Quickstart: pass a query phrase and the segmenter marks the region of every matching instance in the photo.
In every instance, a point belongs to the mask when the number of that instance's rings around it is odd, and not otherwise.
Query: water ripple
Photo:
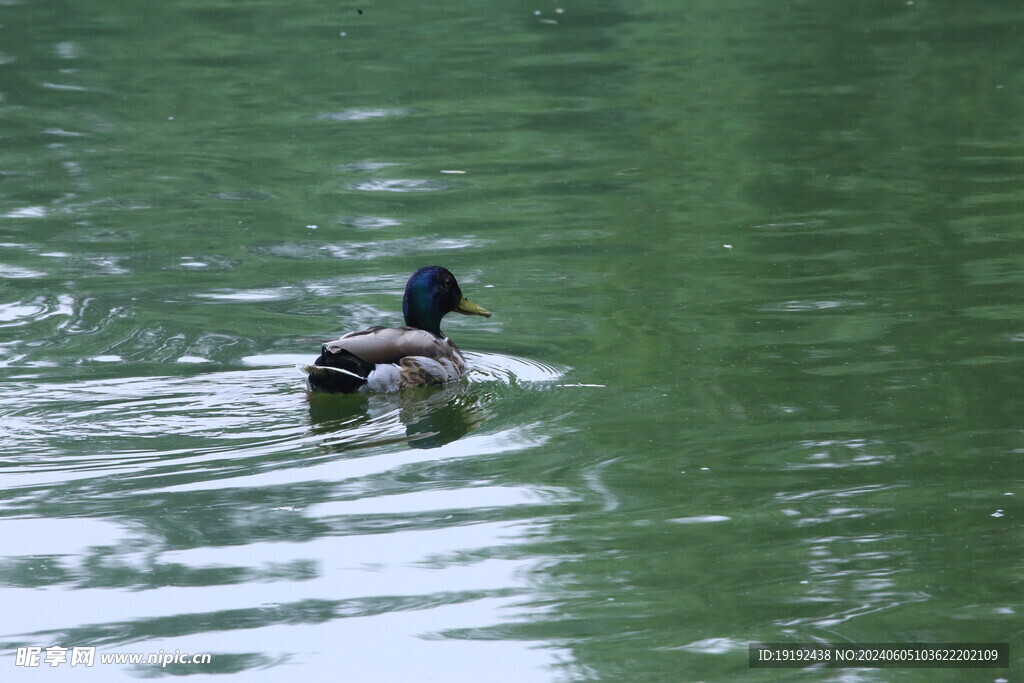
[[[351,260],[371,260],[405,254],[429,253],[442,250],[463,249],[486,244],[485,241],[469,237],[459,239],[434,235],[390,240],[341,242],[326,244],[288,242],[254,247],[250,247],[250,251],[284,258],[305,260],[333,258]],[[375,278],[375,282],[380,282],[380,278]]]
[[[865,302],[852,302],[836,300],[792,300],[760,307],[760,310],[771,312],[801,312],[865,306]]]
[[[409,109],[399,108],[351,108],[336,112],[328,112],[317,115],[316,119],[325,121],[356,122],[377,118],[394,117],[407,115],[411,113]]]
[[[0,304],[0,328],[20,327],[44,320],[56,316],[73,316],[73,299],[66,295],[60,295],[56,297],[38,296],[30,300]]]
[[[367,179],[347,185],[348,189],[361,191],[380,192],[412,193],[425,192],[437,192],[452,189],[454,184],[438,180],[420,179]]]
[[[370,230],[400,226],[402,223],[399,219],[381,216],[359,215],[341,217],[338,219],[341,224],[359,229]]]
[[[171,376],[117,378],[63,383],[27,381],[0,383],[0,435],[4,439],[8,473],[78,472],[123,467],[140,459],[201,461],[218,454],[233,453],[233,457],[262,457],[319,443],[333,452],[350,448],[366,449],[408,442],[415,447],[435,447],[462,437],[483,423],[502,394],[487,388],[549,382],[564,374],[561,368],[527,359],[496,354],[466,353],[472,367],[467,380],[440,387],[375,397],[340,397],[342,401],[307,400],[301,377],[293,365],[305,357],[282,355],[254,357],[252,369]],[[176,467],[181,474],[195,468],[178,463]],[[175,443],[173,448],[164,447],[165,440]]]
[[[565,375],[566,368],[530,359],[508,355],[471,352],[464,352],[464,356],[470,365],[470,369],[467,375],[471,381],[488,382],[498,382],[508,384],[552,382]]]
[[[47,216],[49,212],[44,206],[26,206],[24,207],[17,208],[3,214],[0,217],[7,218],[39,218]]]

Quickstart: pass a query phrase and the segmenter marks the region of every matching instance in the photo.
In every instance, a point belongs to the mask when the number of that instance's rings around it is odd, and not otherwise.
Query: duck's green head
[[[491,316],[489,311],[471,302],[463,295],[458,283],[450,271],[440,266],[427,266],[419,269],[410,277],[406,285],[403,303],[403,311],[406,325],[431,332],[441,337],[440,324],[442,317],[452,311],[470,315]]]

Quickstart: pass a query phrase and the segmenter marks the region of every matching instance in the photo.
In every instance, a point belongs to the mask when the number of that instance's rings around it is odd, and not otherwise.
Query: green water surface
[[[137,2],[0,1],[0,566],[0,679],[97,681],[229,673],[244,681],[1012,681],[1019,675],[1024,649],[1024,379],[1024,6],[1007,2],[925,0],[366,3],[193,0]],[[468,378],[441,388],[310,402],[295,364],[313,360],[322,341],[371,324],[401,324],[401,288],[413,269],[444,264],[493,318],[449,317],[445,328],[474,364]],[[750,670],[749,642],[1010,642],[1011,669]],[[206,665],[16,666],[17,648],[95,646],[97,653],[210,652]]]

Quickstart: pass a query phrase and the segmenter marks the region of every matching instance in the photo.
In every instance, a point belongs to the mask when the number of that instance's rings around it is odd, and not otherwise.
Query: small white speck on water
[[[306,228],[314,230],[318,228],[318,226],[314,224],[310,224],[312,225],[306,225]]]
[[[347,32],[343,31],[342,31],[338,33],[340,37],[347,37]]]
[[[734,245],[730,244],[723,244],[722,246],[727,249],[732,249]]]

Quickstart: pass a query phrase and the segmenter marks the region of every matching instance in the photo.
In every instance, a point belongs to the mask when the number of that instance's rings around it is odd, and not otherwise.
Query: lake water
[[[0,680],[106,681],[206,673],[248,681],[765,681],[770,672],[747,668],[748,642],[1010,642],[1011,669],[778,671],[771,678],[810,681],[1010,681],[1024,660],[1024,362],[1024,6],[1015,3],[876,0],[861,2],[416,3],[226,2],[97,3],[0,1],[0,643]],[[444,388],[310,401],[296,364],[313,360],[322,341],[371,324],[400,324],[402,284],[415,268],[444,264],[493,318],[448,317],[445,328],[474,365],[468,377]],[[17,666],[18,647],[96,647],[95,666]],[[209,664],[101,664],[100,653],[210,653]]]

